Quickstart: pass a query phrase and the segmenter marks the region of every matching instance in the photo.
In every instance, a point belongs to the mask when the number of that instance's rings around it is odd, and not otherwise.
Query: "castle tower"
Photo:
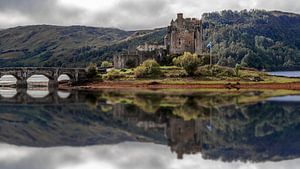
[[[196,28],[195,33],[195,53],[199,55],[203,53],[203,29],[202,22],[203,21],[199,20],[198,19]]]
[[[183,28],[184,18],[183,17],[183,13],[178,13],[177,16],[177,23],[179,28]]]
[[[202,24],[201,20],[193,18],[194,19],[188,18],[184,18],[182,13],[177,13],[177,18],[174,22],[172,19],[170,26],[168,27],[168,31],[166,36],[165,37],[165,45],[170,54],[181,54],[185,52],[189,52],[198,54],[198,55],[202,54],[203,50],[203,42],[202,38],[203,34],[202,28]]]

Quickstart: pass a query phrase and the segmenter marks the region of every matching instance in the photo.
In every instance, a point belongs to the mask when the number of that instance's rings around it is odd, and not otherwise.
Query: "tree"
[[[240,72],[241,65],[240,64],[236,64],[235,67],[235,73],[238,78],[240,75],[239,70]]]
[[[134,70],[134,73],[135,77],[140,78],[151,77],[155,77],[161,75],[160,65],[153,59],[149,59],[145,61],[139,66]]]
[[[87,74],[88,78],[93,78],[97,77],[98,74],[98,70],[96,64],[92,63],[91,62],[87,68]]]
[[[242,66],[249,67],[254,67],[260,69],[264,68],[263,67],[263,63],[262,58],[255,53],[253,52],[249,52],[242,60],[241,62]]]
[[[101,68],[109,68],[113,66],[113,64],[111,62],[107,61],[103,61],[101,64]]]
[[[201,59],[199,58],[197,54],[192,54],[189,52],[185,52],[184,54],[178,57],[173,59],[174,66],[175,65],[179,66],[183,68],[184,68],[188,75],[193,76],[198,67],[201,63]]]
[[[231,67],[235,67],[234,66],[236,63],[234,59],[232,58],[234,57],[229,56],[227,59],[227,66]]]

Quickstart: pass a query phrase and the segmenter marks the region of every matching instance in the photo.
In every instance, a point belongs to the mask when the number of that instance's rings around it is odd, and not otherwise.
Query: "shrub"
[[[94,78],[98,76],[98,70],[96,64],[92,63],[91,62],[87,68],[87,74],[88,78]]]
[[[235,73],[238,78],[240,75],[239,70],[240,72],[241,66],[240,64],[236,64],[235,67]]]
[[[155,60],[151,59],[144,61],[143,64],[139,66],[134,70],[134,74],[136,78],[154,77],[161,75],[161,71],[160,66]]]
[[[184,54],[178,57],[173,59],[173,63],[176,65],[181,67],[185,69],[185,70],[190,76],[194,75],[194,74],[201,62],[201,59],[198,58],[197,54],[192,54],[189,52],[185,52]]]
[[[110,80],[114,80],[124,77],[124,73],[123,75],[120,71],[114,69],[110,71],[104,76],[105,79]]]
[[[108,68],[113,66],[113,64],[111,62],[107,61],[103,61],[101,64],[101,68]]]
[[[235,72],[234,72],[233,68],[228,67],[216,66],[218,65],[214,66],[212,70],[214,75],[218,77],[233,77],[235,76]]]
[[[224,77],[234,77],[235,75],[235,73],[233,69],[228,67],[224,67],[216,65],[215,65],[212,67],[208,65],[204,66],[199,67],[195,73],[198,76],[207,76]]]

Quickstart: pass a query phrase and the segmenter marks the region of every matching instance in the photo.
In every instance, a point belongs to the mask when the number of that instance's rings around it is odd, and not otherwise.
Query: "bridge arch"
[[[29,71],[27,75],[26,81],[27,85],[31,82],[31,83],[33,82],[29,79],[31,79],[35,77],[39,77],[40,79],[41,80],[37,82],[41,84],[39,85],[45,85],[42,83],[44,83],[49,87],[51,88],[56,87],[58,86],[57,77],[58,79],[57,74],[56,74],[52,71]]]
[[[7,86],[11,85],[16,84],[18,79],[17,80],[16,76],[8,74],[3,74],[1,75],[0,73],[0,86],[4,86],[9,85]]]
[[[31,77],[36,75],[41,76],[42,75],[46,77],[50,80],[55,79],[54,74],[53,76],[53,72],[49,71],[28,71],[26,77],[27,79]]]
[[[17,90],[16,89],[6,88],[4,89],[0,89],[0,97],[9,98],[14,98],[17,94]]]
[[[34,74],[30,76],[26,79],[26,81],[29,86],[44,86],[48,85],[50,79],[48,79],[50,78],[46,76],[41,74]]]
[[[64,70],[60,70],[58,73],[58,80],[57,78],[58,81],[61,80],[60,77],[65,76],[67,76],[68,77],[70,82],[72,83],[76,82],[76,74],[75,70],[68,71]]]
[[[75,81],[73,80],[74,78],[71,74],[61,73],[63,74],[59,74],[58,79],[57,79],[59,83],[70,82]]]

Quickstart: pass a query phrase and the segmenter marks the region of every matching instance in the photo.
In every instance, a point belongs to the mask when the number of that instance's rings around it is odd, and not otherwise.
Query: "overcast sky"
[[[176,13],[183,12],[186,17],[201,17],[203,12],[218,11],[225,9],[241,10],[244,9],[256,9],[279,10],[290,12],[300,13],[300,4],[299,0],[0,0],[0,27],[5,28],[23,25],[41,24],[64,25],[83,25],[101,27],[114,27],[129,30],[138,29],[153,28],[165,26],[169,23],[171,19],[176,17]]]
[[[0,168],[3,169],[81,169],[97,169],[101,168],[110,169],[298,169],[299,165],[300,159],[287,160],[276,162],[252,163],[245,163],[238,161],[230,162],[232,163],[210,160],[201,159],[201,154],[195,155],[185,155],[183,160],[178,160],[175,153],[172,153],[169,147],[161,145],[157,145],[150,143],[132,143],[123,143],[112,145],[104,145],[84,147],[64,147],[42,148],[33,148],[16,146],[0,143]]]

